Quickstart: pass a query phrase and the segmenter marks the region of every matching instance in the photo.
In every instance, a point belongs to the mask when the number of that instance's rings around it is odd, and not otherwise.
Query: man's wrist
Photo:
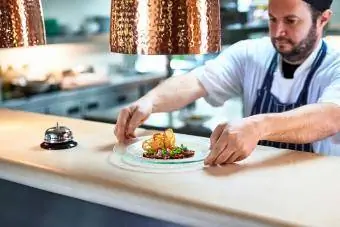
[[[150,106],[151,104],[151,112],[154,113],[158,111],[157,108],[156,104],[157,102],[157,97],[152,93],[150,92],[148,93],[144,96],[139,99],[139,101],[143,103],[144,102],[145,104],[145,102],[149,103]]]
[[[273,127],[270,126],[271,122],[271,114],[257,114],[259,115],[254,115],[250,117],[254,125],[256,131],[260,140],[265,140],[270,136],[272,132],[269,130]]]

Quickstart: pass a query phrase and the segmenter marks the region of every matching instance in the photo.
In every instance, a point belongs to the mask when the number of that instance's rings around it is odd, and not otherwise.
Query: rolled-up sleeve
[[[340,67],[339,70],[335,70],[332,74],[332,78],[330,82],[325,88],[322,93],[319,99],[318,98],[318,103],[330,103],[338,105],[340,105]],[[325,155],[340,156],[340,133],[338,133],[321,141],[318,141],[313,144],[317,154],[318,153]]]
[[[333,103],[339,105],[340,105],[340,69],[338,70],[336,70],[334,74],[331,82],[323,91],[318,101],[318,103]]]
[[[246,65],[247,49],[247,41],[241,41],[227,48],[223,51],[214,59],[206,62],[206,64],[197,70],[197,74],[198,79],[206,90],[208,95],[204,98],[208,103],[214,106],[220,106],[224,104],[224,102],[233,97],[238,96],[242,94],[242,88],[244,73]]]

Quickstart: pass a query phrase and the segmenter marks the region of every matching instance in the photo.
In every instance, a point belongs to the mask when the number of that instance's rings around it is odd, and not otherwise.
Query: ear
[[[326,10],[321,14],[320,19],[320,25],[321,27],[325,27],[330,20],[333,14],[334,13],[330,10]]]

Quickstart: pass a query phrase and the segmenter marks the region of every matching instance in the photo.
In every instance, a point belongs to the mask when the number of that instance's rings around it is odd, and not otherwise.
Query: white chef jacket
[[[213,106],[221,106],[229,99],[233,97],[239,96],[243,97],[244,111],[244,117],[250,116],[252,108],[257,97],[257,90],[261,88],[275,51],[273,46],[269,37],[240,41],[224,50],[215,59],[205,62],[207,63],[196,71],[198,78],[209,95],[204,99]],[[340,52],[328,44],[327,54],[323,62],[314,75],[309,90],[307,104],[318,103],[331,103],[340,104]],[[281,57],[278,58],[278,66],[274,73],[274,78],[271,91],[282,103],[295,103],[302,89],[307,76],[313,62],[323,42],[319,42],[317,47],[301,66],[297,68],[293,79],[287,79],[283,77]],[[328,155],[340,155],[340,133],[321,141],[313,142],[313,148],[315,152]]]

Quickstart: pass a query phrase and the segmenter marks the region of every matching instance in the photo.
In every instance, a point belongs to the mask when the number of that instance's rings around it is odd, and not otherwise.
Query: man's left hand
[[[230,124],[226,123],[218,125],[212,134],[210,138],[211,146],[211,152],[205,160],[205,165],[218,165],[237,162],[242,160],[248,157],[256,147],[261,137],[261,134],[259,128],[259,121],[251,118],[245,118]]]

